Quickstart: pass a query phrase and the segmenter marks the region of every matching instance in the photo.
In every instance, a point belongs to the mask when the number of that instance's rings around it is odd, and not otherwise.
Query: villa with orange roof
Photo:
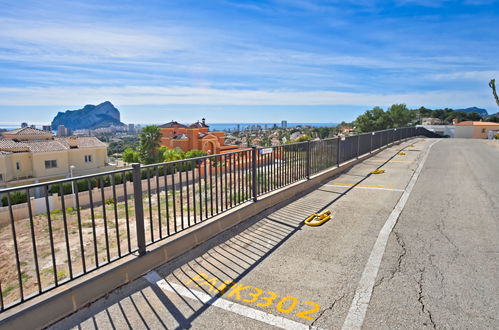
[[[202,150],[209,154],[217,154],[235,151],[239,150],[237,145],[225,145],[225,132],[213,132],[209,131],[209,127],[205,122],[204,117],[202,120],[187,126],[174,121],[159,126],[162,136],[160,144],[170,149],[179,148],[185,152],[196,149],[198,150]]]

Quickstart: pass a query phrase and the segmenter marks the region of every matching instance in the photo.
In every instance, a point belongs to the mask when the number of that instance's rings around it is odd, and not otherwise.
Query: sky
[[[49,123],[58,112],[110,100],[120,111],[125,123],[163,123],[169,121],[192,122],[205,116],[208,122],[330,122],[351,121],[366,110],[376,106],[386,107],[396,103],[405,103],[410,107],[449,108],[482,107],[493,113],[499,111],[488,86],[491,77],[499,79],[499,1],[477,0],[460,1],[442,0],[397,0],[393,1],[345,0],[280,0],[258,1],[225,0],[71,1],[24,1],[0,0],[0,124],[18,124],[22,121],[40,125]]]

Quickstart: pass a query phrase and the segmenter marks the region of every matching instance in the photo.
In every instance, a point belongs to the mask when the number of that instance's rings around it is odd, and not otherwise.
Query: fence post
[[[256,146],[252,146],[252,187],[253,201],[256,202],[257,200],[258,191],[257,182],[257,150]]]
[[[141,167],[140,163],[133,163],[132,166],[133,186],[134,194],[135,218],[136,222],[136,229],[138,249],[139,255],[144,255],[146,252],[145,236],[144,219],[143,201],[142,192]]]
[[[306,160],[306,176],[307,180],[310,179],[311,167],[311,142],[307,140]]]
[[[337,163],[337,167],[339,167],[340,161],[340,143],[341,145],[340,141],[341,139],[339,136],[337,139],[337,153],[336,157]]]
[[[371,143],[370,149],[370,153],[372,153],[373,147],[373,137],[375,133],[373,131],[371,134],[370,145]]]
[[[357,134],[357,159],[359,158],[360,154],[360,136],[361,135]]]

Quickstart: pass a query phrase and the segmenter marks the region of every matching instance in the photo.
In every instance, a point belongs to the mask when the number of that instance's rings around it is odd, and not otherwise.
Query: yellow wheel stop
[[[369,173],[374,174],[378,174],[385,173],[385,170],[384,170],[379,169],[375,170]]]
[[[311,215],[306,219],[305,219],[304,223],[309,226],[319,226],[331,219],[331,212],[328,210],[319,215],[315,213]]]

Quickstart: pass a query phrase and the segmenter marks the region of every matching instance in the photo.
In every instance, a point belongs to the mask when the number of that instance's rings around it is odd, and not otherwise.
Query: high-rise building
[[[287,122],[288,121],[284,120],[282,121],[281,122],[281,127],[283,128],[287,128]]]
[[[67,132],[65,126],[63,125],[59,125],[57,130],[57,134],[55,134],[59,137],[63,136],[67,136]]]
[[[135,126],[132,122],[132,124],[128,124],[127,127],[127,131],[130,133],[135,133]]]
[[[43,131],[52,131],[52,129],[51,125],[43,125],[42,128]]]

